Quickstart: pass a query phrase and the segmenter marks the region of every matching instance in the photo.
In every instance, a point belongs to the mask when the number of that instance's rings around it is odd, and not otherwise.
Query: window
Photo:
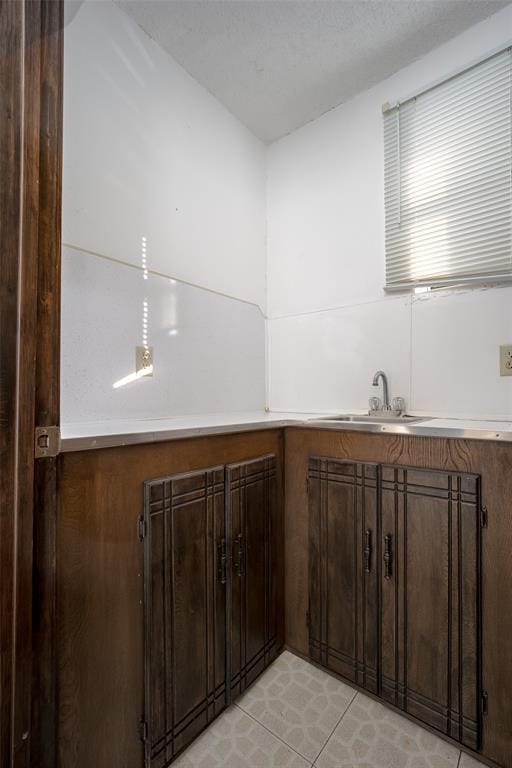
[[[384,109],[386,249],[386,290],[402,290],[422,286],[436,286],[465,283],[472,281],[486,282],[512,279],[512,211],[511,92],[512,49],[507,49],[411,99]]]

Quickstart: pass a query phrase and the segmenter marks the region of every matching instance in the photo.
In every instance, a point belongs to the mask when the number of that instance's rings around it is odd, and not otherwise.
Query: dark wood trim
[[[0,646],[1,707],[0,712],[0,762],[3,767],[37,765],[32,753],[34,738],[31,710],[33,657],[33,625],[34,445],[37,401],[44,400],[48,369],[53,376],[59,367],[60,215],[60,147],[62,132],[62,4],[60,0],[53,2],[2,0],[0,4],[0,238],[2,245],[0,256],[0,458],[2,469],[0,481],[0,583],[1,587]],[[58,416],[58,377],[53,386],[53,417]]]
[[[41,42],[40,47],[39,198],[37,334],[35,421],[37,426],[60,425],[60,348],[62,161],[63,111],[63,0],[44,0],[40,4]],[[33,764],[41,768],[54,768],[56,761],[56,689],[55,633],[56,565],[57,458],[36,461],[35,482],[34,552],[34,636],[33,715]]]
[[[13,628],[17,625],[16,610],[20,595],[15,594],[15,571],[18,566],[18,548],[15,536],[16,527],[21,514],[17,496],[19,480],[18,469],[18,426],[17,407],[19,397],[18,364],[19,333],[18,324],[20,277],[20,262],[22,243],[21,213],[23,136],[22,132],[23,20],[23,8],[14,2],[0,5],[0,241],[2,245],[0,252],[0,452],[0,634],[0,765],[11,766],[13,762],[14,746],[12,736],[12,709],[16,694],[16,655]],[[26,706],[23,719],[28,720]]]

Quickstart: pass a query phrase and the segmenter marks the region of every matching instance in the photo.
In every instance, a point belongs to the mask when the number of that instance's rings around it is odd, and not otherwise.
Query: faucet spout
[[[382,379],[383,391],[383,410],[390,410],[388,383],[387,377],[383,370],[378,370],[373,377],[372,386],[379,386],[379,379]]]

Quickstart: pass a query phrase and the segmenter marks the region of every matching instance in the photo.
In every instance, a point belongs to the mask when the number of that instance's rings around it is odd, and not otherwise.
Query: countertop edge
[[[280,428],[298,423],[292,420],[285,419],[281,420],[247,422],[236,424],[215,425],[209,426],[181,427],[155,431],[124,433],[93,436],[82,436],[63,438],[61,442],[61,453],[74,452],[106,448],[119,447],[169,441],[204,436],[210,436],[248,432],[260,430]]]
[[[290,427],[339,431],[365,432],[372,434],[397,435],[505,442],[512,442],[512,430],[508,431],[427,426],[425,422],[415,425],[385,424],[372,424],[352,422],[328,422],[320,420],[316,417],[302,419],[288,418],[206,426],[181,427],[143,432],[131,432],[105,435],[66,437],[61,440],[61,453],[67,453],[170,441],[195,437],[242,433],[268,429],[279,429]]]

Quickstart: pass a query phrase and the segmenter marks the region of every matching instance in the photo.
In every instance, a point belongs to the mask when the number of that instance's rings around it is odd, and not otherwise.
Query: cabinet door
[[[379,538],[378,517],[378,469],[377,465],[312,457],[309,461],[308,483],[309,491],[309,613],[310,657],[335,672],[373,692],[377,692],[378,644],[378,576],[379,560],[376,553]]]
[[[144,545],[145,611],[145,709],[147,722],[146,765],[155,768],[163,767],[204,728],[225,706],[227,701],[225,652],[226,644],[226,541],[223,467],[145,482],[145,518],[146,532]]]
[[[277,614],[278,592],[277,578],[281,536],[276,497],[276,461],[274,456],[266,456],[252,460],[232,465],[226,468],[226,484],[229,536],[231,555],[231,623],[231,632],[229,656],[230,664],[231,693],[233,697],[239,695],[277,655],[278,645],[278,618]]]
[[[431,726],[472,748],[478,748],[480,739],[479,705],[480,693],[479,667],[480,556],[479,481],[476,476],[385,466],[382,470],[382,617],[381,696]]]

